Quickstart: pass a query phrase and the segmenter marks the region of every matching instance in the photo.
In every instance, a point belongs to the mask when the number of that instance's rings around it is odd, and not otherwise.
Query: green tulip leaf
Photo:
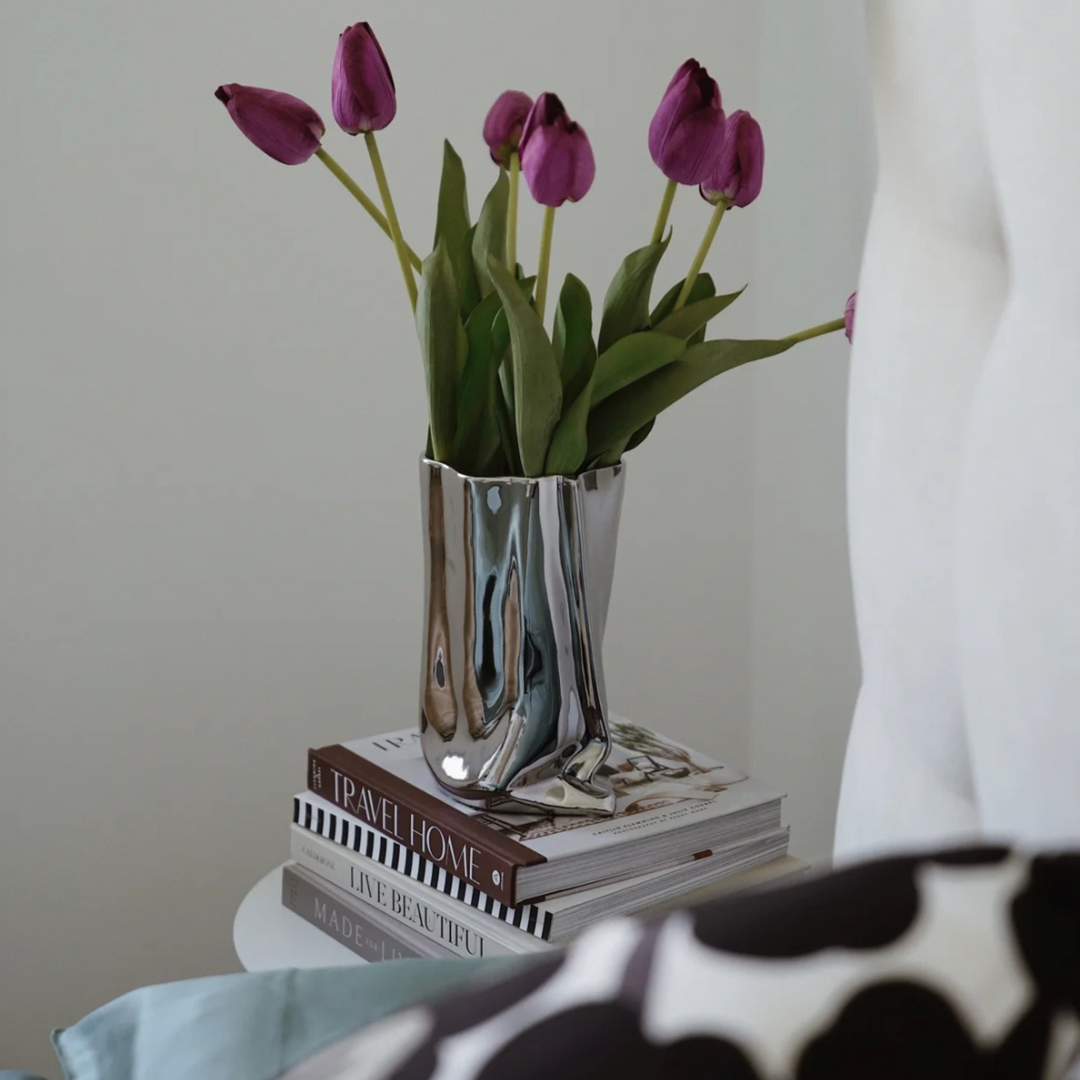
[[[589,469],[596,469],[613,466],[619,463],[626,453],[640,445],[650,434],[655,424],[655,418],[636,432],[628,439],[621,440],[613,446],[604,451],[599,457],[590,462]]]
[[[497,259],[489,255],[488,269],[496,289],[501,296],[510,334],[511,367],[514,391],[514,423],[523,472],[528,477],[542,476],[553,431],[560,418],[562,399],[562,388],[558,362],[553,347],[536,313],[517,282]]]
[[[496,417],[500,435],[500,439],[509,475],[518,476],[522,475],[522,467],[513,425],[512,414],[501,394],[497,394],[495,399]]]
[[[592,395],[592,384],[587,382],[578,396],[563,414],[553,432],[546,462],[546,474],[551,475],[574,475],[579,471],[585,459],[588,447],[587,427]]]
[[[476,306],[465,325],[468,348],[468,356],[460,384],[453,451],[453,463],[460,471],[473,475],[480,475],[496,454],[501,442],[495,411],[496,377],[498,366],[492,348],[494,319],[501,309],[501,300],[497,293],[491,293]]]
[[[619,339],[646,327],[649,320],[649,301],[654,276],[658,265],[670,241],[670,231],[667,238],[632,252],[623,262],[608,288],[604,301],[598,347],[601,354]]]
[[[482,299],[472,262],[472,247],[477,227],[474,223],[467,231],[462,239],[458,257],[451,260],[454,268],[461,267],[460,273],[465,276],[469,287],[467,294],[463,294],[462,301],[462,319],[466,322],[469,316]],[[455,277],[457,278],[459,271],[455,269]]]
[[[514,411],[513,377],[512,368],[507,361],[510,345],[510,334],[505,312],[501,308],[493,328],[493,353],[500,365],[499,372],[499,380],[503,398],[512,415]],[[519,275],[517,279],[518,287],[526,299],[531,298],[536,279],[535,276],[524,278]]]
[[[674,311],[678,296],[683,286],[685,279],[676,283],[661,299],[651,313],[649,321],[650,328],[654,328]],[[695,280],[686,303],[693,303],[716,295],[716,290],[714,282],[710,274],[701,272]]]
[[[495,319],[493,329],[494,349],[496,357],[501,358],[506,354],[510,344],[510,333],[505,310],[501,308]],[[522,296],[527,300],[531,300],[532,292],[536,279],[535,276],[517,279],[517,284]]]
[[[468,236],[471,225],[468,206],[466,178],[462,161],[449,142],[445,140],[442,174],[439,191],[434,246],[441,241],[445,243],[458,289],[462,318],[466,318],[479,300],[479,290],[472,261],[471,244]]]
[[[592,405],[595,406],[632,383],[679,359],[687,350],[685,342],[677,338],[651,331],[643,331],[622,338],[600,355],[596,362],[593,378]]]
[[[471,256],[480,293],[484,298],[494,290],[487,268],[487,260],[490,255],[501,261],[505,260],[509,185],[505,171],[499,168],[497,180],[485,199],[480,213],[472,243]]]
[[[651,433],[655,425],[655,417],[637,430],[631,438],[629,439],[623,452],[624,454],[634,449],[643,443]]]
[[[595,459],[591,464],[589,468],[596,469],[606,468],[619,464],[630,440],[621,440],[618,444],[609,448]]]
[[[659,333],[686,340],[705,328],[710,320],[738,299],[745,290],[745,286],[736,292],[719,296],[713,296],[693,302],[689,302],[680,309],[671,313],[658,323],[653,325],[653,330]]]
[[[564,400],[576,403],[592,375],[598,356],[592,333],[592,302],[587,288],[575,275],[567,274],[560,295],[554,318],[553,344],[560,366]]]
[[[631,384],[593,408],[590,415],[588,433],[590,459],[598,458],[610,449],[624,444],[661,412],[704,383],[725,372],[749,362],[784,352],[796,343],[792,338],[772,340],[713,340],[689,347],[680,359]]]
[[[512,360],[510,354],[510,335],[509,326],[504,311],[499,311],[493,333],[495,343],[495,355],[502,357],[498,372],[498,379],[501,397],[512,415],[515,409]]]
[[[424,262],[416,312],[416,325],[425,368],[429,402],[432,448],[435,460],[447,462],[452,452],[458,397],[459,374],[468,352],[468,342],[460,315],[460,298],[446,244],[440,239],[434,251]]]

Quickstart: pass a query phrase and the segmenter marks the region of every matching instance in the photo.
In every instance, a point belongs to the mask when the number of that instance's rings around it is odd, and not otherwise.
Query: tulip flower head
[[[486,116],[483,128],[483,138],[488,147],[493,161],[504,168],[509,168],[512,153],[519,148],[525,121],[533,105],[532,97],[521,91],[507,90],[498,97]]]
[[[384,54],[369,24],[365,22],[350,26],[340,35],[333,66],[331,94],[333,115],[339,126],[348,134],[382,130],[390,124],[396,113],[396,94],[394,80]]]
[[[592,185],[595,175],[595,162],[591,146],[583,128],[569,118],[560,99],[554,93],[544,93],[537,98],[524,123],[520,144],[521,166],[534,199],[545,206],[557,207],[567,200],[575,202],[583,198]]]
[[[851,294],[847,300],[844,311],[844,323],[845,335],[850,343],[853,341],[853,337],[855,320],[857,297],[857,290]]]
[[[655,163],[670,181],[695,186],[715,170],[723,144],[725,120],[719,87],[704,67],[691,58],[676,71],[650,124],[648,140],[650,153]]]
[[[317,112],[302,100],[281,92],[236,84],[225,84],[217,88],[215,95],[225,106],[239,129],[251,142],[273,159],[288,165],[297,165],[306,162],[320,147],[326,126]]]
[[[723,200],[727,206],[745,207],[754,201],[760,193],[763,177],[764,147],[760,124],[747,112],[739,109],[728,117],[723,147],[716,169],[700,185],[701,195],[714,206]]]

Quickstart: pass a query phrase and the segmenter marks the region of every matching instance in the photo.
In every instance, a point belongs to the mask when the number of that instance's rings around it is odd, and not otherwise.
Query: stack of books
[[[417,731],[407,730],[308,751],[308,789],[294,797],[291,856],[283,877],[283,904],[367,960],[532,953],[562,946],[594,921],[613,915],[650,912],[765,881],[802,868],[788,853],[788,829],[781,823],[781,795],[738,771],[645,728],[616,718],[610,725],[614,744],[602,771],[618,799],[612,818],[494,812],[462,805],[439,787],[423,760]]]

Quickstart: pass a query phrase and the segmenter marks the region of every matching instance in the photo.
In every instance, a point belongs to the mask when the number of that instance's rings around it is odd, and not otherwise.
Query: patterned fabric
[[[340,1042],[286,1074],[288,1080],[594,1080],[598,1077],[741,1080],[900,1080],[1048,1080],[1063,1076],[1080,1043],[1080,854],[1031,855],[1002,848],[982,847],[873,861],[764,891],[745,893],[647,921],[615,920],[597,925],[564,953],[505,980],[432,1005],[404,1011]]]

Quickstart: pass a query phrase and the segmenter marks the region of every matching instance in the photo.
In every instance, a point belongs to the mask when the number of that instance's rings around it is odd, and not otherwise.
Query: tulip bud
[[[300,99],[281,92],[236,84],[224,84],[215,91],[215,96],[224,104],[237,126],[248,139],[273,159],[288,165],[297,165],[306,162],[320,147],[325,125],[316,111]]]
[[[493,162],[508,169],[513,151],[518,149],[525,121],[533,105],[533,99],[522,91],[507,90],[498,97],[488,113],[483,126],[483,139],[488,146]]]
[[[525,120],[520,143],[521,166],[534,199],[543,205],[557,207],[567,200],[575,202],[583,198],[591,186],[595,176],[595,162],[591,146],[584,130],[568,117],[560,99],[554,93],[544,93],[539,96]]]
[[[696,60],[690,59],[679,68],[672,79],[650,124],[648,143],[652,159],[669,180],[688,185],[699,183],[714,170],[723,144],[725,118],[721,105],[721,94],[717,84]]]
[[[722,150],[716,169],[700,185],[701,196],[714,205],[724,200],[728,206],[745,207],[757,198],[762,187],[764,154],[764,146],[760,126],[748,112],[739,109],[728,117]]]
[[[844,311],[844,318],[845,334],[850,343],[853,341],[857,296],[857,291],[851,294],[846,303]]]
[[[381,130],[390,124],[396,113],[396,95],[394,81],[385,57],[369,24],[365,22],[350,26],[340,35],[333,67],[331,92],[333,117],[344,132],[350,134]]]

